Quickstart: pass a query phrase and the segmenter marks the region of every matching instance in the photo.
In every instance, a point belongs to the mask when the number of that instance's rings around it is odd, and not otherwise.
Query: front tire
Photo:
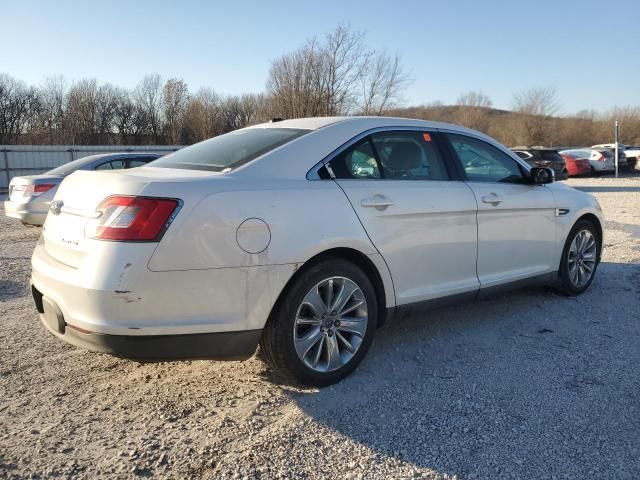
[[[570,296],[579,295],[588,289],[594,278],[600,258],[601,250],[601,239],[593,223],[584,219],[578,221],[571,230],[566,240],[561,259],[559,277],[559,289],[561,293]]]
[[[373,285],[364,272],[353,263],[339,258],[329,258],[305,269],[292,282],[279,300],[265,328],[260,345],[269,364],[289,383],[310,386],[326,386],[340,381],[352,372],[366,355],[374,336],[378,315],[378,304]]]

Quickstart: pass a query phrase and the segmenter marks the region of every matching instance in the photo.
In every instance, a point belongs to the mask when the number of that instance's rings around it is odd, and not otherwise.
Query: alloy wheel
[[[336,276],[324,280],[315,285],[305,296],[297,311],[294,326],[294,344],[297,355],[308,368],[318,372],[328,372],[336,370],[347,364],[357,352],[367,332],[368,320],[367,302],[363,293],[359,286],[348,278]]]
[[[597,242],[592,232],[586,229],[577,232],[572,241],[568,254],[568,268],[569,278],[571,282],[576,288],[580,288],[587,284],[591,278],[596,267],[597,255]]]

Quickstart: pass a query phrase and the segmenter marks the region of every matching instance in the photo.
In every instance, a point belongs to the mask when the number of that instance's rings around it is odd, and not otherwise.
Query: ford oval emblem
[[[63,200],[56,200],[51,202],[49,211],[53,214],[56,215],[60,215],[63,204]]]

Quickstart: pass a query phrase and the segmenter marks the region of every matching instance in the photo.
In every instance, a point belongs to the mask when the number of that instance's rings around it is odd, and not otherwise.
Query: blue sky
[[[407,105],[437,101],[453,104],[461,92],[481,89],[500,108],[510,108],[514,92],[540,86],[555,88],[565,115],[583,109],[605,110],[617,105],[640,105],[640,0],[621,0],[617,2],[576,1],[414,1],[410,0],[380,1],[201,1],[30,1],[0,0],[3,42],[0,51],[0,71],[36,85],[49,75],[62,74],[70,80],[89,77],[126,87],[134,87],[146,72],[185,79],[192,91],[206,84],[225,94],[263,91],[271,60],[301,45],[309,37],[323,35],[340,24],[349,24],[353,29],[365,32],[368,45],[400,55],[414,82],[405,92]]]

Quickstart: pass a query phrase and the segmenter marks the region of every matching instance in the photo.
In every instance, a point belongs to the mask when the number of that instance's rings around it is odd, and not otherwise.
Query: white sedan
[[[143,359],[207,358],[244,359],[254,354],[258,343],[273,367],[292,383],[327,386],[353,371],[368,351],[376,330],[400,308],[415,304],[474,299],[500,289],[537,283],[549,284],[570,295],[583,293],[593,281],[603,245],[602,212],[594,197],[554,181],[550,169],[533,168],[486,135],[453,125],[405,119],[370,117],[292,119],[254,126],[207,140],[132,170],[94,172],[78,171],[64,180],[56,195],[32,260],[32,292],[43,323],[56,336],[75,345],[130,358]]]

